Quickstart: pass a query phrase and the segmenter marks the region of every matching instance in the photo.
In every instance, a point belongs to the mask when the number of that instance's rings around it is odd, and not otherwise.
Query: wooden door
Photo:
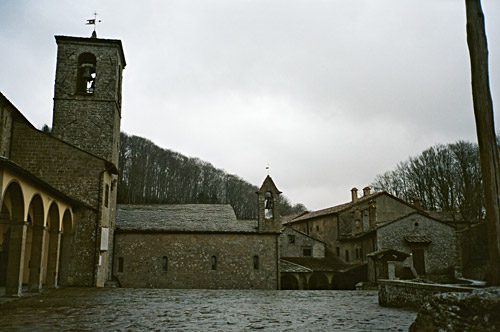
[[[422,249],[413,249],[412,252],[413,261],[413,265],[419,276],[420,275],[425,275],[425,265],[424,250]]]

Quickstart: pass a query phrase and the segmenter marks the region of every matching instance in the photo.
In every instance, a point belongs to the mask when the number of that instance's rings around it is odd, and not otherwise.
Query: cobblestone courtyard
[[[409,326],[416,316],[416,312],[399,309],[379,307],[376,291],[251,291],[229,290],[189,290],[68,288],[64,289],[47,291],[39,295],[0,304],[0,331],[217,331],[407,331]]]

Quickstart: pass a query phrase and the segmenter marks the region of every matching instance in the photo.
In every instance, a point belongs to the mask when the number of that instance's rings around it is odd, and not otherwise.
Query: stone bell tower
[[[122,72],[126,64],[122,45],[120,40],[100,39],[95,37],[87,38],[60,36],[55,36],[58,47],[54,99],[53,124],[53,136],[58,138],[117,165],[118,163],[121,111]]]
[[[278,190],[271,177],[268,175],[257,192],[258,198],[258,229],[259,233],[279,233],[281,228],[280,203],[280,196],[281,192]]]

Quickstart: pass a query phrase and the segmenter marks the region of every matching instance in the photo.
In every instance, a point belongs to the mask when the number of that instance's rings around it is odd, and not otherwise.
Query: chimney
[[[351,189],[352,203],[356,203],[358,198],[357,191],[358,193],[358,189],[354,187],[354,188]]]
[[[417,210],[423,210],[422,203],[421,204],[421,199],[419,197],[415,196],[414,198],[413,196],[413,204]]]
[[[366,196],[371,194],[371,188],[367,186],[368,187],[363,188],[363,196]]]

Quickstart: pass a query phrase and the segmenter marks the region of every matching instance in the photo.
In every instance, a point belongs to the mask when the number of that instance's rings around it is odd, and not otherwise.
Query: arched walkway
[[[284,290],[298,290],[299,288],[299,282],[295,276],[293,275],[287,274],[285,274],[281,276],[281,289]]]
[[[71,207],[63,202],[54,199],[53,195],[46,192],[21,179],[4,172],[4,181],[9,183],[3,191],[0,214],[0,286],[5,286],[5,292],[7,296],[22,296],[23,284],[28,286],[28,291],[39,292],[43,284],[47,287],[57,287],[60,263],[61,231],[63,219],[68,230],[68,235],[72,233],[73,225]],[[10,178],[10,182],[5,180],[6,173]],[[60,211],[66,211],[62,219]],[[70,259],[68,257],[65,262],[69,264]],[[72,242],[69,238],[69,248]]]
[[[27,226],[24,221],[24,197],[20,185],[16,182],[11,182],[5,192],[2,202],[2,211],[8,211],[9,218],[8,222],[9,228],[9,233],[7,261],[6,288],[6,295],[22,295],[22,287],[24,264],[24,260],[23,249],[25,248],[27,231]]]
[[[324,290],[329,289],[329,283],[328,278],[324,273],[318,272],[314,272],[316,273],[313,273],[309,280],[309,289],[312,290]]]
[[[71,261],[71,257],[73,244],[73,228],[71,212],[67,209],[63,216],[62,232],[61,243],[60,256],[59,265],[60,267],[59,272],[59,276],[58,285],[69,285],[69,273]]]

